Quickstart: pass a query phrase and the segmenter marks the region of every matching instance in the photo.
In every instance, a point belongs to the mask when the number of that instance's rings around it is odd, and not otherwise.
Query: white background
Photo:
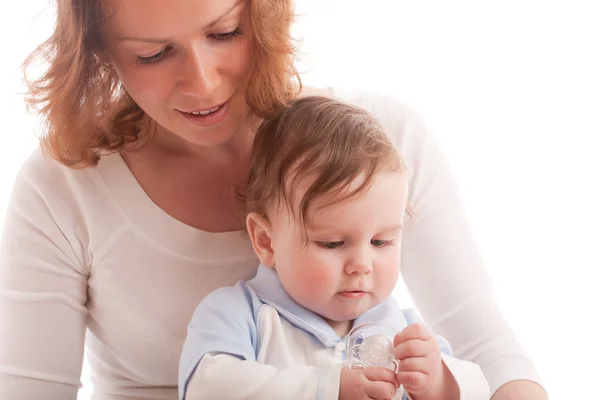
[[[536,363],[552,399],[580,399],[597,398],[600,323],[598,318],[600,254],[600,22],[600,5],[597,1],[507,0],[502,1],[380,0],[297,0],[297,11],[302,14],[294,33],[304,39],[302,67],[305,83],[322,86],[347,86],[373,89],[393,94],[418,109],[442,143],[456,173],[500,303],[507,318]],[[0,161],[0,222],[4,212],[14,176],[24,159],[36,145],[36,118],[27,115],[18,92],[23,90],[19,65],[28,52],[49,33],[53,22],[52,7],[43,10],[48,0],[12,2],[0,13],[1,45],[0,82]],[[84,365],[82,399],[88,399],[90,390]]]

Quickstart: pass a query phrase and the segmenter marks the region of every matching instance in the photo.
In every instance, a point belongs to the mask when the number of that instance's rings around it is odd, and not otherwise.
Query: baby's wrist
[[[417,395],[409,394],[413,400],[458,400],[460,397],[460,391],[457,383],[454,377],[443,361],[442,361],[441,369],[442,369],[438,375],[437,381],[433,383],[432,387],[424,393]]]
[[[442,360],[442,370],[437,385],[435,385],[435,389],[432,394],[433,396],[426,400],[459,400],[460,396],[460,392],[458,384],[453,375],[448,368]]]

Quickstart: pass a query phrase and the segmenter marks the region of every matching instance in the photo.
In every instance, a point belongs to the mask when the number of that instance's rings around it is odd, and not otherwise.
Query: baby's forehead
[[[397,218],[393,217],[389,219],[377,218],[370,219],[360,216],[357,218],[342,218],[329,214],[325,213],[320,216],[311,218],[307,221],[306,228],[307,232],[317,234],[339,234],[351,236],[375,235],[388,233],[393,234],[402,231],[404,218]]]
[[[299,226],[306,230],[328,230],[349,231],[362,229],[371,230],[382,230],[388,224],[398,225],[402,223],[404,215],[402,180],[404,173],[400,171],[389,171],[385,170],[377,172],[366,180],[364,174],[349,182],[345,183],[338,187],[329,188],[321,183],[311,188],[314,179],[307,178],[294,182],[288,182],[286,193],[280,193],[270,200],[265,210],[267,215],[273,222],[283,225]]]

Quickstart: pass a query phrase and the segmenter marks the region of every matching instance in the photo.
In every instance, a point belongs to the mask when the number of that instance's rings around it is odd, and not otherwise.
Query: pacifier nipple
[[[393,351],[393,338],[396,332],[393,328],[388,325],[379,323],[369,323],[356,326],[351,330],[346,339],[346,350],[348,365],[351,368],[355,368],[382,367],[397,371],[399,362],[395,359]]]
[[[393,345],[390,339],[382,335],[376,335],[365,338],[359,348],[359,357],[364,364],[371,366],[386,366],[389,362],[391,357],[393,357]]]

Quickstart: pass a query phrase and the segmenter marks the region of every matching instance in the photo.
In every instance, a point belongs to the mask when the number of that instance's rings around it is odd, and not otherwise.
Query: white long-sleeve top
[[[0,252],[0,399],[63,400],[76,399],[86,343],[94,388],[93,400],[158,399],[177,399],[178,364],[187,326],[197,305],[211,290],[253,277],[259,263],[246,236],[242,232],[206,233],[172,218],[151,201],[117,152],[103,157],[96,168],[72,170],[35,152],[25,163],[16,180],[6,215]],[[396,140],[410,175],[411,224],[403,236],[401,273],[416,307],[429,328],[452,343],[455,357],[479,363],[493,392],[507,381],[521,379],[539,382],[535,369],[500,314],[448,162],[418,115],[396,99],[360,91],[335,92],[338,96],[372,112]]]
[[[255,277],[249,281],[218,289],[205,297],[194,313],[183,348],[179,376],[179,400],[225,399],[234,400],[338,400],[341,369],[357,356],[354,352],[353,340],[347,336],[341,339],[323,318],[298,304],[287,294],[274,270],[261,264]],[[375,323],[361,342],[371,335],[383,335],[391,343],[394,335],[413,323],[422,322],[413,309],[401,309],[393,297],[388,297],[385,301],[359,316],[352,326]],[[443,361],[458,385],[461,400],[489,400],[489,386],[478,365],[452,357],[451,347],[444,338],[438,336]],[[395,400],[411,400],[402,387],[396,393]]]

